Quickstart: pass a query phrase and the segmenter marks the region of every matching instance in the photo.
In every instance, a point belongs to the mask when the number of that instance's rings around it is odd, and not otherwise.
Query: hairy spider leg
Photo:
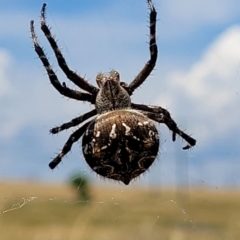
[[[62,149],[61,153],[56,156],[49,164],[49,166],[52,170],[53,169],[61,162],[63,157],[70,151],[73,144],[74,143],[79,140],[86,130],[89,125],[92,121],[89,121],[86,123],[70,135],[70,136]]]
[[[46,3],[44,3],[42,7],[41,14],[41,28],[51,46],[54,52],[57,59],[59,65],[62,70],[66,75],[68,79],[69,79],[80,88],[96,96],[98,89],[89,83],[82,77],[77,74],[74,71],[70,70],[58,46],[49,28],[46,24],[46,18],[45,13],[46,7]]]
[[[150,11],[150,27],[149,25],[150,33],[150,37],[149,46],[150,54],[150,58],[143,68],[140,72],[130,84],[126,87],[125,88],[128,92],[131,95],[146,79],[150,74],[154,68],[157,60],[158,50],[156,42],[156,21],[157,13],[153,4],[151,0],[148,0],[148,3]]]
[[[183,132],[183,131],[179,129],[176,123],[171,117],[170,113],[165,109],[161,107],[157,106],[149,106],[138,104],[133,104],[132,102],[132,108],[144,111],[143,114],[149,118],[157,122],[166,124],[171,131],[173,132],[172,139],[174,142],[176,139],[176,134],[177,134],[183,138],[183,139],[189,144],[182,148],[185,150],[190,148],[196,144],[196,140],[191,137],[187,134]]]
[[[32,39],[34,44],[35,51],[39,57],[43,64],[46,70],[49,77],[51,83],[56,89],[59,93],[67,97],[78,100],[82,101],[86,101],[91,102],[92,100],[92,95],[88,93],[84,93],[79,91],[73,90],[67,87],[65,83],[61,84],[58,79],[49,62],[43,50],[40,46],[38,42],[37,37],[34,30],[34,21],[31,21],[30,23],[30,27]]]
[[[50,128],[50,133],[54,134],[58,133],[62,131],[78,125],[91,117],[97,114],[97,113],[96,109],[94,109],[90,111],[76,118],[75,118],[68,122],[61,125],[62,126],[55,127],[51,129]]]

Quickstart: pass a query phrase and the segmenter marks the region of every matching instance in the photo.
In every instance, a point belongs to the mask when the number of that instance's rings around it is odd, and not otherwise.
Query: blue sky
[[[180,138],[176,143],[171,143],[171,134],[164,125],[157,128],[161,131],[161,150],[158,158],[150,170],[133,184],[162,184],[175,185],[177,181],[205,187],[240,186],[240,110],[240,9],[238,0],[168,1],[154,0],[158,12],[157,33],[158,38],[159,56],[155,71],[133,97],[133,102],[160,105],[168,109],[180,127],[197,139],[197,146],[185,153],[180,149],[184,144]],[[88,104],[63,98],[50,84],[47,76],[33,49],[29,31],[29,21],[34,19],[37,35],[61,81],[66,81],[69,86],[74,87],[64,76],[58,66],[51,50],[39,27],[40,11],[43,1],[0,1],[0,155],[0,179],[34,179],[40,181],[65,181],[73,171],[79,170],[98,183],[107,183],[92,172],[84,161],[81,151],[81,142],[75,144],[72,150],[55,171],[48,170],[48,163],[62,147],[72,130],[53,136],[48,133],[49,129],[82,114],[93,107]],[[118,70],[123,81],[130,82],[148,59],[148,8],[145,0],[99,1],[95,0],[63,2],[49,0],[47,8],[47,20],[58,40],[69,66],[94,84],[96,74],[101,71],[106,72],[112,69]]]

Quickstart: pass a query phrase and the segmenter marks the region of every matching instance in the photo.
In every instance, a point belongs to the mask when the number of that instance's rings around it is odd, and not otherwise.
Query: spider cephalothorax
[[[36,53],[38,54],[48,74],[51,84],[64,96],[81,101],[87,101],[95,105],[95,109],[50,130],[53,135],[65,129],[76,126],[82,123],[93,116],[97,115],[95,118],[85,123],[70,135],[61,152],[48,164],[52,170],[60,163],[62,159],[70,150],[73,144],[83,136],[82,143],[82,148],[83,154],[87,162],[92,169],[101,176],[120,181],[127,184],[133,179],[137,177],[148,169],[157,157],[159,146],[159,137],[158,132],[153,121],[166,124],[172,132],[172,140],[175,141],[177,134],[183,138],[188,144],[182,149],[188,149],[196,144],[196,140],[191,137],[179,129],[167,110],[158,106],[150,106],[132,103],[130,97],[134,91],[144,82],[154,68],[157,58],[156,31],[156,11],[151,0],[148,0],[148,5],[150,9],[150,40],[149,44],[150,58],[141,71],[130,84],[124,82],[120,82],[120,76],[118,72],[113,70],[106,74],[99,73],[96,78],[98,89],[89,83],[82,77],[70,70],[60,50],[46,23],[45,12],[46,4],[43,4],[41,15],[41,28],[53,49],[59,65],[67,77],[71,81],[84,91],[79,91],[68,88],[64,81],[61,85],[43,50],[38,43],[34,30],[33,21],[31,21],[31,33]]]
[[[96,78],[96,81],[100,89],[96,97],[96,101],[95,105],[97,113],[100,114],[110,111],[118,109],[126,109],[131,107],[131,100],[129,95],[127,91],[120,85],[120,80],[118,71],[112,70],[109,74],[105,74],[99,73]]]

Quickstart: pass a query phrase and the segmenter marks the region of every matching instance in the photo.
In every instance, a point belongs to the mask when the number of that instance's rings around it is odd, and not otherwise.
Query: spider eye
[[[120,75],[116,70],[112,70],[110,73],[110,74],[114,79],[119,81],[120,77]]]
[[[100,87],[101,83],[102,80],[104,76],[103,77],[103,73],[99,72],[101,73],[98,73],[96,77],[96,81],[99,87]]]
[[[117,78],[121,77],[120,76],[118,72],[116,70],[114,73]]]
[[[96,80],[98,80],[102,79],[103,75],[102,73],[98,73],[96,77]]]

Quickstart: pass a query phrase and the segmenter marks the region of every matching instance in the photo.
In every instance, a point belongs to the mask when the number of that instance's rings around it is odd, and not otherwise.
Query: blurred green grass
[[[116,184],[116,188],[100,187],[94,186],[91,190],[92,200],[88,203],[82,203],[78,201],[76,191],[67,186],[53,185],[42,185],[35,183],[0,183],[0,209],[2,213],[0,215],[0,240],[9,240],[47,239],[66,240],[89,240],[96,239],[100,240],[121,239],[131,240],[135,239],[140,240],[144,239],[161,240],[187,240],[193,239],[198,240],[202,239],[207,240],[211,240],[240,239],[240,192],[235,190],[202,189],[174,191],[170,189],[166,189],[148,188],[142,189],[131,187],[120,186]]]

